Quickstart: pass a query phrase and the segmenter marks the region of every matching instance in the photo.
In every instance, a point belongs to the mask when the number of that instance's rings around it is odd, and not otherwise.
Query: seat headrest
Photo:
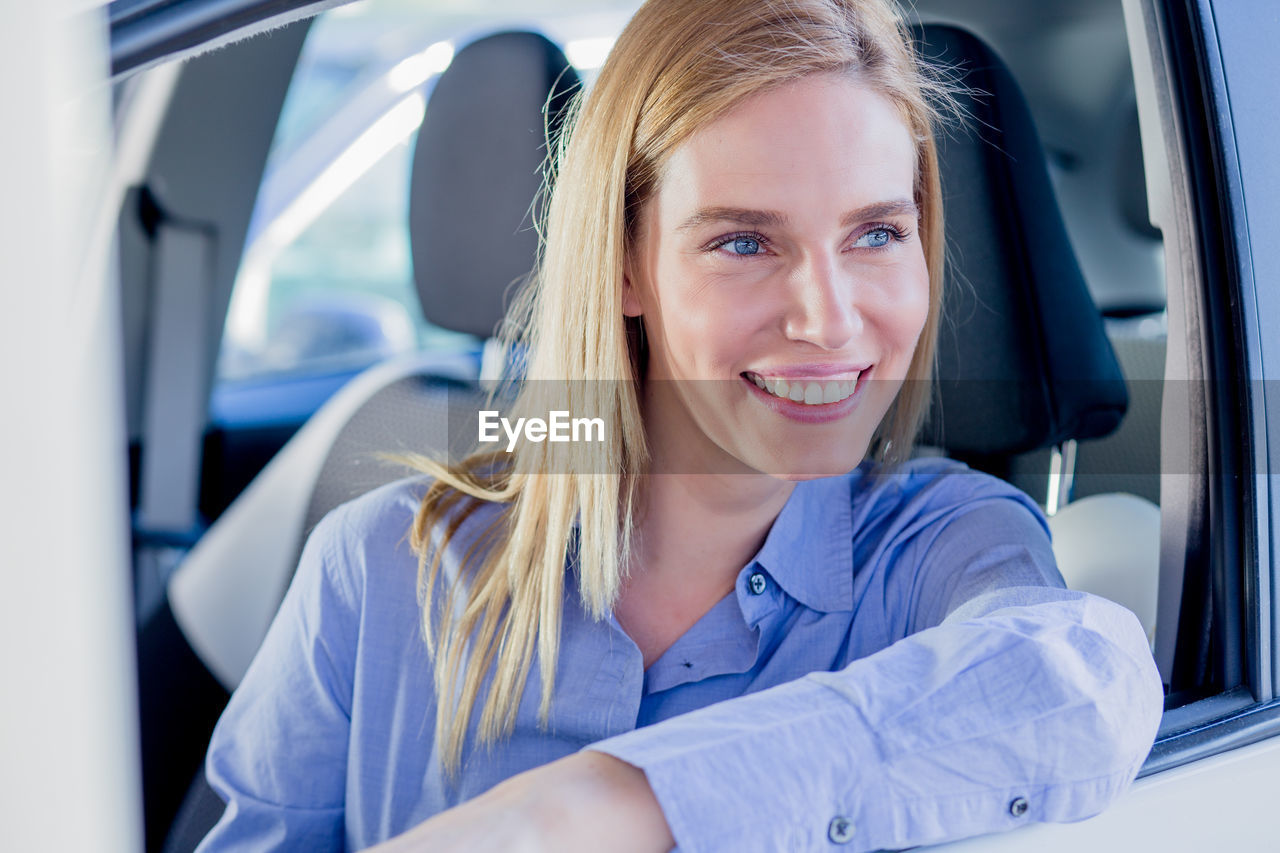
[[[409,222],[415,280],[424,314],[434,325],[483,337],[491,336],[504,315],[504,300],[514,283],[528,274],[535,264],[537,239],[531,207],[541,185],[548,121],[554,133],[580,80],[560,50],[544,36],[530,32],[504,32],[482,38],[461,49],[435,83],[417,139],[411,177]]]
[[[1102,437],[1117,428],[1128,406],[1124,379],[1070,243],[1049,178],[1045,156],[1025,100],[1005,64],[976,37],[950,26],[926,25],[912,30],[922,56],[959,71],[959,81],[971,94],[960,99],[971,116],[963,128],[941,132],[938,138],[947,240],[947,271],[938,351],[937,396],[922,439],[960,457],[1002,456],[1054,445],[1066,440]]]

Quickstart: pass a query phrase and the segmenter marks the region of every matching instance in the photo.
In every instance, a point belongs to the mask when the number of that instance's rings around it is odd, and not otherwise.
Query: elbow
[[[1124,789],[1133,781],[1151,751],[1162,716],[1163,693],[1159,686],[1153,692],[1146,678],[1135,678],[1124,682],[1123,686],[1096,699],[1093,711],[1095,718],[1097,772],[1099,776],[1113,776]]]
[[[1101,613],[1086,625],[1111,645],[1110,663],[1106,677],[1109,683],[1101,693],[1110,703],[1108,718],[1112,721],[1112,745],[1119,754],[1127,754],[1134,764],[1139,765],[1145,760],[1153,744],[1163,715],[1164,691],[1162,680],[1148,644],[1147,637],[1137,617],[1129,610],[1111,601],[1094,597],[1093,602]]]
[[[1079,750],[1074,768],[1081,778],[1090,778],[1099,785],[1097,802],[1086,812],[1099,812],[1132,783],[1153,746],[1163,712],[1164,687],[1140,624],[1132,612],[1110,601],[1090,596],[1084,603],[1081,621],[1072,629],[1073,643],[1057,646],[1053,653],[1057,671],[1065,675],[1062,687],[1075,695],[1079,738],[1069,738],[1068,749]]]

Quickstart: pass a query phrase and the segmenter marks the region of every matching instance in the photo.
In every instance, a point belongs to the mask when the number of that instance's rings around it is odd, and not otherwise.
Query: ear
[[[624,270],[622,285],[623,289],[622,298],[622,312],[625,317],[639,317],[644,313],[638,290],[634,283],[634,277],[629,262]]]

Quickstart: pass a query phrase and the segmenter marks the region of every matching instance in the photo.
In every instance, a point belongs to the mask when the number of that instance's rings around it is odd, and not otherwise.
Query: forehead
[[[669,213],[711,205],[805,212],[811,217],[892,199],[912,198],[917,151],[910,132],[892,101],[846,75],[813,75],[752,97],[698,131],[673,152],[664,167],[658,193],[658,206]]]

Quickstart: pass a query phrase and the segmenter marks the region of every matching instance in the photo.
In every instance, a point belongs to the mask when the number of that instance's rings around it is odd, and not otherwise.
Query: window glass
[[[312,220],[283,246],[264,240],[250,247],[239,274],[219,365],[219,376],[230,381],[268,373],[353,368],[421,346],[466,346],[466,338],[433,327],[422,318],[413,284],[407,227],[407,179],[410,156],[409,139],[397,142]]]
[[[494,30],[526,27],[543,31],[560,44],[589,82],[636,3],[600,3],[588,13],[554,0],[518,8],[445,2],[426,11],[420,3],[401,0],[367,0],[327,12],[313,23],[285,101],[262,182],[229,309],[216,378],[220,384],[308,373],[357,370],[384,358],[415,349],[468,349],[478,345],[472,338],[435,327],[423,318],[413,279],[408,228],[408,186],[416,130],[424,114],[426,84],[451,61],[454,46]]]

